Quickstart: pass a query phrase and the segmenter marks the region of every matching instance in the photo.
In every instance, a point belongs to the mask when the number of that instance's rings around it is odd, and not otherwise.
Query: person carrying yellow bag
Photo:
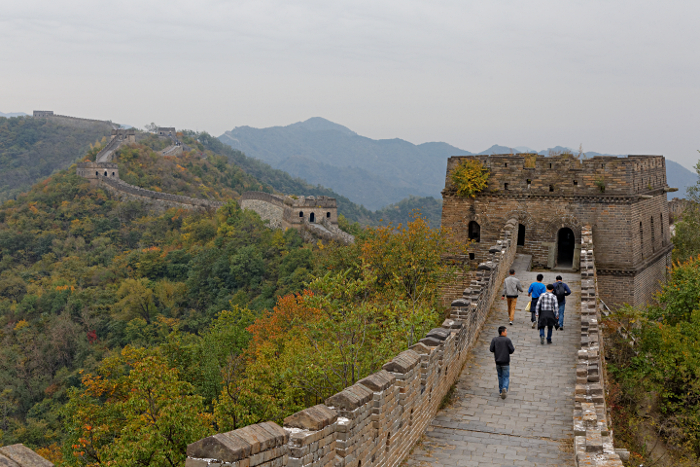
[[[502,299],[506,297],[507,301],[509,318],[509,324],[513,326],[513,322],[515,313],[516,304],[519,292],[524,292],[520,282],[515,276],[515,270],[510,268],[510,275],[504,281]]]

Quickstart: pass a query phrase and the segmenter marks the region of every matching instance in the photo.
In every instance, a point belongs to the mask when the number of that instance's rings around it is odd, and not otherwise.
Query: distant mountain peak
[[[350,135],[357,135],[357,133],[342,125],[330,121],[321,117],[312,117],[302,122],[298,122],[287,126],[286,128],[302,128],[311,131],[322,131],[335,130]]]

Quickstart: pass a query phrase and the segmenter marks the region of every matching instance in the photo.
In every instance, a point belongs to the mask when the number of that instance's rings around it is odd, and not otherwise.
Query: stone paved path
[[[452,466],[465,467],[508,466],[524,467],[541,466],[574,466],[572,422],[577,351],[580,341],[580,274],[562,273],[563,279],[571,288],[573,293],[567,300],[565,319],[565,331],[554,331],[552,345],[540,345],[538,330],[531,328],[530,315],[523,311],[528,301],[527,294],[522,294],[518,301],[514,325],[509,327],[505,300],[496,299],[479,338],[460,376],[452,403],[439,412],[428,428],[422,444],[417,446],[405,463],[409,466]],[[511,357],[510,376],[510,390],[505,401],[500,398],[493,354],[489,353],[489,344],[499,325],[506,325],[516,350]],[[516,275],[526,289],[535,279],[537,272],[516,271]],[[545,283],[553,282],[557,273],[543,271]]]

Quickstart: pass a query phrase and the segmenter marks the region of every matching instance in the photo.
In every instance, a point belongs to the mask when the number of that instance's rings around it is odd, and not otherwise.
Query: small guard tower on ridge
[[[665,160],[663,156],[630,156],[622,158],[601,156],[581,160],[571,155],[547,157],[534,154],[484,156],[457,156],[449,158],[443,199],[442,226],[453,229],[464,241],[475,241],[469,261],[472,267],[485,260],[489,247],[496,242],[501,228],[511,217],[518,221],[517,252],[532,255],[533,266],[557,270],[577,269],[580,252],[582,226],[590,224],[593,228],[599,291],[604,301],[610,306],[626,303],[637,305],[648,302],[658,288],[659,281],[665,280],[667,268],[671,265],[672,244],[670,238],[667,192],[676,190],[667,186]],[[451,181],[450,173],[463,159],[478,159],[490,172],[488,187],[473,198],[459,197]]]

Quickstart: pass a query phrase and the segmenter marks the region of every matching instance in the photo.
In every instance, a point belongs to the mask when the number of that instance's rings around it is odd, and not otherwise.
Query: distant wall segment
[[[354,237],[342,231],[338,226],[337,201],[333,198],[322,196],[318,197],[310,196],[283,196],[262,192],[251,191],[243,193],[240,199],[240,204],[243,209],[250,209],[259,214],[261,218],[268,221],[271,227],[283,229],[294,228],[306,235],[315,238],[339,241],[346,244],[354,243]]]

